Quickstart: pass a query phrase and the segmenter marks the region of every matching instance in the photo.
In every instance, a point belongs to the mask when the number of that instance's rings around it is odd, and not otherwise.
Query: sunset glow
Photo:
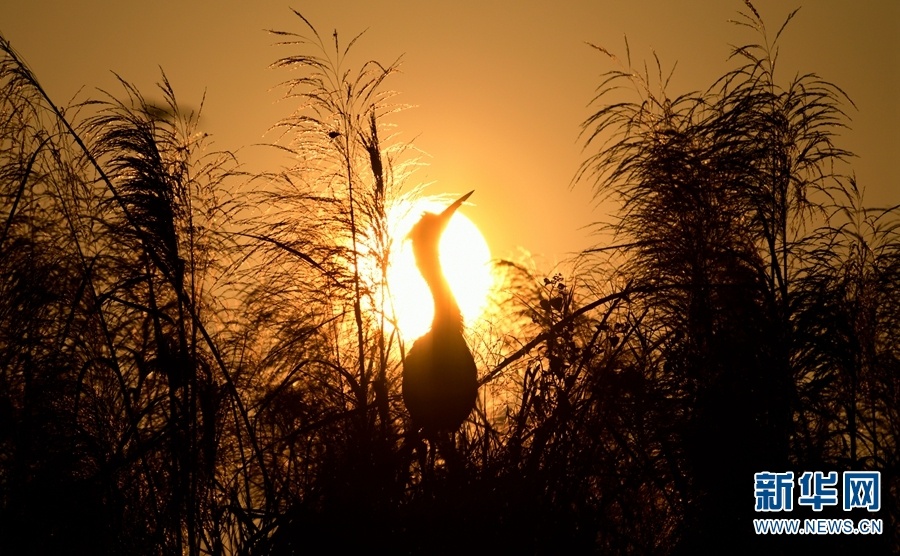
[[[77,2],[0,0],[0,401],[0,554],[463,554],[627,554],[776,553],[900,554],[900,163],[900,0],[784,2],[780,0],[601,2],[242,2]]]

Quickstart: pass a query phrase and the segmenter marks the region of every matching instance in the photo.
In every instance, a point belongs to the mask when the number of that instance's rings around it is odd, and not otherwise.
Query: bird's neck
[[[430,253],[417,253],[416,261],[420,271],[430,290],[434,301],[434,317],[431,330],[450,328],[461,331],[462,325],[462,319],[460,310],[442,270],[439,258],[436,249]]]

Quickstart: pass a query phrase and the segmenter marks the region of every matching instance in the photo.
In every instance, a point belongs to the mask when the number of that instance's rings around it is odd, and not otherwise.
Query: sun
[[[425,334],[430,328],[433,317],[433,301],[427,286],[416,265],[410,240],[404,239],[424,212],[441,213],[449,202],[425,198],[413,202],[401,201],[388,211],[388,219],[392,235],[395,239],[389,262],[387,278],[390,289],[390,297],[401,335],[406,342],[411,341]],[[442,237],[439,248],[442,268],[467,326],[472,326],[483,313],[493,281],[490,269],[490,250],[484,237],[475,224],[463,214],[464,206],[453,215]]]

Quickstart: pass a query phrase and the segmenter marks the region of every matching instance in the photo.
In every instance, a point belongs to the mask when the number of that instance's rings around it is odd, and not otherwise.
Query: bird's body
[[[431,330],[415,342],[404,359],[402,390],[403,398],[414,425],[422,427],[427,433],[452,432],[459,428],[475,405],[477,393],[477,371],[473,356],[465,341],[461,313],[441,269],[438,250],[440,238],[452,214],[470,196],[471,192],[455,202],[440,214],[426,213],[410,233],[417,265],[431,291],[434,301],[434,317]]]

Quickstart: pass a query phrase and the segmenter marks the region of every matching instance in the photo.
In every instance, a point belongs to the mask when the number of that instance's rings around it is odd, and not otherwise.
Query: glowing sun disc
[[[453,215],[442,237],[440,245],[440,259],[444,274],[457,301],[466,324],[470,326],[480,317],[487,303],[487,299],[492,283],[490,268],[490,250],[483,236],[474,223],[462,213],[463,207]],[[434,307],[430,292],[416,265],[410,240],[395,243],[389,264],[388,280],[399,329],[405,341],[411,341],[423,335],[430,329]],[[422,198],[411,205],[398,205],[389,214],[395,238],[399,241],[406,237],[412,227],[421,217],[424,212],[441,213],[449,203]]]

